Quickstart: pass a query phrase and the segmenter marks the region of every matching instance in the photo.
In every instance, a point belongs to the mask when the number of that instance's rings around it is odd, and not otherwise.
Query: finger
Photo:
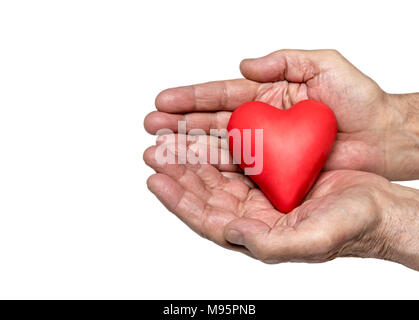
[[[195,221],[198,217],[198,211],[190,210],[194,207],[199,207],[202,212],[204,205],[201,199],[194,197],[189,193],[186,192],[185,188],[180,185],[177,181],[165,174],[158,173],[149,177],[147,181],[147,185],[151,192],[156,195],[159,200],[165,205],[168,210],[178,213],[182,220]],[[189,209],[181,203],[188,202],[195,204]]]
[[[241,168],[236,164],[235,164],[232,156],[229,150],[214,144],[204,143],[200,143],[199,141],[189,146],[189,147],[195,154],[198,158],[200,163],[205,164],[210,164],[216,168],[220,171],[237,172],[242,172]]]
[[[236,217],[231,213],[214,209],[207,205],[198,197],[184,188],[174,179],[164,174],[158,173],[151,176],[147,181],[147,185],[149,189],[163,204],[168,210],[172,212],[195,232],[204,237],[228,249],[241,252],[252,257],[253,256],[246,248],[229,243],[224,239],[224,226]]]
[[[205,165],[197,164],[193,165],[188,163],[184,164],[179,164],[176,157],[174,163],[163,163],[157,159],[158,156],[157,147],[155,146],[147,149],[144,154],[144,159],[147,164],[159,173],[165,174],[175,179],[183,187],[188,191],[200,198],[212,207],[235,213],[240,203],[240,197],[245,197],[249,188],[241,182],[241,185],[236,185],[223,176],[217,169],[210,165]],[[235,189],[235,194],[230,191]]]
[[[212,136],[210,135],[192,135],[178,134],[174,133],[172,134],[167,134],[161,135],[156,138],[156,144],[159,145],[164,143],[168,143],[177,145],[181,145],[189,147],[195,144],[202,144],[207,146],[221,149],[225,150],[229,150],[228,142],[226,138]]]
[[[334,62],[342,57],[334,50],[279,50],[261,58],[251,59],[246,59],[241,62],[240,67],[242,74],[248,79],[260,82],[272,82],[286,80],[290,82],[295,82],[300,83],[307,82],[315,78],[319,73],[327,68],[333,67]]]
[[[155,170],[156,172],[165,174],[174,179],[185,189],[206,201],[210,198],[210,194],[201,178],[194,173],[190,170],[188,170],[184,164],[179,164],[175,159],[174,163],[168,163],[162,160],[165,159],[157,159],[158,156],[156,152],[158,147],[152,146],[145,150],[143,157],[146,164]]]
[[[224,176],[232,180],[237,180],[245,184],[250,188],[252,189],[257,187],[254,182],[253,182],[247,177],[241,173],[231,172],[221,172],[223,176]]]
[[[170,149],[158,150],[158,146],[154,146],[147,149],[144,153],[144,161],[157,172],[164,173],[177,180],[186,189],[207,201],[210,199],[214,201],[216,197],[213,197],[217,190],[228,190],[228,186],[229,180],[222,175],[220,171],[210,164],[199,164],[201,163],[192,164],[187,162],[182,164],[179,157],[175,154],[173,159],[159,159],[165,151],[170,153]],[[239,200],[235,195],[229,194],[224,197],[225,204],[218,204],[216,205],[232,211],[235,211]]]
[[[191,157],[195,159],[193,163],[198,162],[202,164],[211,164],[220,171],[242,172],[240,168],[237,164],[235,164],[228,148],[228,144],[226,139],[222,139],[212,136],[188,136],[176,134],[161,136],[157,139],[157,145],[159,146],[165,143],[164,147],[177,156],[183,151],[183,155],[187,154],[190,162],[192,162]],[[187,148],[186,153],[185,151],[185,143]]]
[[[234,179],[228,178],[213,166],[208,164],[191,164],[187,162],[184,164],[179,164],[179,157],[175,157],[170,164],[165,163],[165,159],[157,159],[165,152],[156,150],[161,147],[167,148],[167,152],[171,152],[170,145],[163,145],[158,146],[154,146],[147,149],[144,154],[144,159],[146,163],[158,172],[166,174],[177,180],[183,187],[198,196],[204,199],[212,206],[224,210],[228,210],[235,213],[239,212],[240,202],[248,200],[249,190],[250,181],[244,182],[246,178],[242,175],[241,179]],[[217,165],[224,168],[231,169],[227,165]],[[176,145],[176,152],[180,149]]]
[[[157,132],[162,129],[168,129],[175,133],[179,132],[179,121],[186,121],[186,132],[192,134],[197,134],[195,129],[201,129],[204,134],[209,134],[217,136],[225,136],[227,125],[231,115],[231,112],[226,111],[210,112],[196,112],[184,114],[172,114],[158,111],[154,111],[147,115],[144,121],[144,126],[147,132],[154,134],[158,134]]]
[[[192,229],[199,233],[201,232],[202,220],[204,216],[205,202],[201,199],[181,186],[182,185],[168,175],[157,173],[157,174],[150,176],[147,181],[147,185],[149,189],[165,206],[168,210],[172,212]]]
[[[253,100],[256,95],[259,84],[250,80],[242,79],[235,79],[237,80],[218,81],[176,88],[167,89],[158,94],[155,103],[158,110],[163,112],[174,113],[183,113],[197,111],[214,111],[223,110],[232,111],[240,105],[246,102]]]

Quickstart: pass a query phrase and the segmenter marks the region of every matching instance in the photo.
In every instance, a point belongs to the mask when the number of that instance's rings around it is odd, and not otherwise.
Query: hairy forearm
[[[382,202],[381,200],[382,219],[380,231],[381,245],[378,246],[379,250],[376,253],[378,258],[394,261],[405,265],[419,271],[419,190],[405,187],[395,184],[391,184],[388,190],[384,192]]]
[[[388,95],[389,112],[391,116],[388,124],[388,128],[386,140],[386,166],[387,176],[395,180],[408,180],[419,179],[419,93],[401,94],[397,95],[391,94]]]

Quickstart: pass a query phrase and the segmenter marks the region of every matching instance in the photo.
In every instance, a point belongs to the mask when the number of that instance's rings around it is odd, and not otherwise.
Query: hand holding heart
[[[239,106],[250,101],[260,101],[285,110],[300,101],[310,99],[320,101],[332,109],[338,121],[338,134],[332,152],[323,170],[335,170],[346,169],[367,171],[381,175],[392,180],[401,180],[419,177],[419,171],[414,163],[406,164],[401,155],[406,152],[402,149],[398,150],[398,142],[404,140],[402,126],[399,116],[401,112],[396,106],[391,96],[382,91],[375,82],[360,72],[337,52],[326,50],[313,51],[281,50],[261,58],[243,60],[240,67],[245,79],[211,82],[203,84],[164,90],[156,98],[157,111],[150,113],[146,118],[144,124],[147,131],[154,134],[161,128],[168,128],[176,132],[178,120],[186,120],[187,129],[201,128],[209,134],[210,129],[226,128],[232,112]],[[385,152],[390,147],[392,152]],[[216,146],[220,144],[212,140]]]
[[[156,100],[157,111],[148,115],[144,123],[146,130],[153,134],[165,127],[175,132],[179,120],[186,120],[186,130],[200,128],[209,134],[211,129],[226,129],[234,109],[249,101],[260,101],[275,107],[281,112],[292,114],[298,110],[290,108],[301,101],[309,99],[316,100],[330,107],[337,118],[338,130],[335,143],[329,157],[311,190],[307,193],[322,166],[334,137],[331,130],[326,136],[327,143],[310,150],[311,157],[318,159],[311,164],[298,157],[298,153],[289,152],[290,145],[286,146],[285,155],[271,153],[265,164],[271,173],[255,183],[262,185],[267,181],[270,188],[262,187],[265,194],[234,164],[159,164],[156,160],[156,147],[148,148],[144,155],[145,162],[158,172],[149,178],[148,187],[167,207],[199,234],[225,247],[242,252],[267,262],[298,261],[325,261],[340,256],[360,256],[393,259],[418,269],[419,263],[396,258],[386,228],[392,220],[384,213],[387,205],[395,209],[397,196],[410,198],[418,195],[392,184],[385,179],[372,173],[377,173],[390,179],[405,179],[419,177],[417,163],[406,163],[401,156],[411,142],[403,130],[403,123],[396,115],[401,113],[392,96],[385,93],[369,78],[365,76],[335,51],[310,51],[282,50],[261,58],[244,60],[240,66],[245,79],[214,82],[166,90],[159,94]],[[286,161],[287,157],[296,157],[287,161],[299,161],[306,175],[295,183],[296,173],[289,172],[289,177],[281,182],[283,186],[294,180],[287,194],[275,194],[275,179],[271,180],[276,163]],[[200,148],[219,148],[221,153],[228,154],[222,143],[223,137],[207,137],[205,144],[193,143],[187,146],[195,151]],[[284,215],[305,197],[304,202],[288,214]],[[307,152],[296,139],[300,154]],[[285,140],[279,134],[278,139],[281,148]],[[397,142],[401,140],[406,141],[401,148]],[[392,211],[393,217],[403,213]],[[344,169],[361,170],[370,172],[349,171]],[[174,156],[179,156],[175,147]],[[272,203],[282,211],[277,211]]]

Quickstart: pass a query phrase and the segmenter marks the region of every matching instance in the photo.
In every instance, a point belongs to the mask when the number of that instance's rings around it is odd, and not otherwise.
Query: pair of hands
[[[358,70],[336,51],[330,50],[309,51],[281,50],[261,58],[243,60],[240,65],[244,79],[213,82],[164,90],[156,98],[157,111],[150,113],[143,122],[147,131],[154,134],[160,129],[167,128],[176,132],[178,120],[186,121],[187,130],[198,128],[205,130],[226,128],[231,113],[238,106],[247,101],[257,100],[285,109],[304,99],[315,99],[331,107],[338,120],[338,136],[331,154],[317,181],[301,206],[286,215],[276,211],[261,191],[233,164],[158,164],[155,145],[144,152],[144,161],[157,172],[148,179],[148,187],[166,207],[199,234],[226,248],[237,250],[268,263],[291,261],[320,262],[343,256],[373,257],[392,260],[419,269],[418,244],[406,248],[405,242],[414,242],[408,235],[418,232],[419,195],[416,190],[392,184],[386,179],[402,180],[419,178],[418,136],[416,126],[417,109],[412,110],[412,103],[417,97],[388,95],[377,84]],[[222,137],[209,137],[189,143],[188,147],[196,153],[202,148],[219,148],[221,153],[228,153],[221,142]],[[177,150],[171,148],[176,157]]]

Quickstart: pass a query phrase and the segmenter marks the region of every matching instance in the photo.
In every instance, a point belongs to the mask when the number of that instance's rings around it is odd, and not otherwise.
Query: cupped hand
[[[376,83],[358,70],[340,54],[333,50],[304,51],[300,50],[281,50],[261,58],[243,60],[240,66],[244,79],[211,82],[197,85],[168,89],[160,93],[156,99],[157,111],[148,115],[145,120],[145,127],[148,132],[155,134],[159,129],[166,128],[176,132],[178,120],[186,120],[187,130],[199,128],[210,134],[210,129],[225,129],[232,111],[242,103],[255,100],[265,102],[284,109],[288,108],[299,101],[310,98],[323,102],[332,108],[338,120],[338,131],[337,140],[324,170],[348,169],[367,171],[379,174],[391,179],[411,179],[413,169],[397,149],[401,142],[407,139],[403,129],[403,116],[390,96],[380,89]]]
[[[224,247],[239,251],[268,263],[292,261],[318,262],[330,260],[338,256],[385,257],[386,243],[384,237],[385,232],[382,212],[379,208],[381,202],[380,195],[390,187],[390,183],[384,178],[368,173],[348,170],[332,171],[322,174],[302,205],[286,215],[279,212],[274,208],[262,192],[242,173],[221,171],[211,164],[160,164],[157,160],[157,146],[147,148],[144,154],[144,161],[157,172],[148,179],[148,187],[167,208],[175,214],[192,229],[202,236]]]

